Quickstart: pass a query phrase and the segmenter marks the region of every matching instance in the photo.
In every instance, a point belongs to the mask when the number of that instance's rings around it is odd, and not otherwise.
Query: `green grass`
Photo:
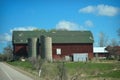
[[[120,70],[116,70],[118,71],[113,71],[106,73],[105,73],[101,75],[98,76],[102,77],[107,77],[116,78],[120,78]]]
[[[85,63],[81,62],[65,62],[65,66],[67,73],[67,75],[72,76],[77,73],[80,73],[85,75],[85,77],[89,77],[93,78],[96,77],[94,78],[98,77],[97,78],[101,77],[106,78],[120,78],[120,62],[116,63],[93,63],[89,62]],[[56,62],[54,63],[44,63],[43,67],[44,77],[47,75],[48,76],[52,78],[53,80],[54,76],[58,75],[58,71],[57,66],[60,62]],[[35,71],[33,68],[32,64],[28,61],[23,62],[21,61],[15,61],[13,62],[7,62],[10,64],[21,68],[21,67],[25,69],[29,69]],[[115,69],[117,70],[114,70]]]
[[[77,63],[71,62],[73,63],[66,63],[66,67],[69,68],[73,69],[78,67],[81,68],[95,69],[99,69],[98,68],[102,70],[111,69],[113,68],[113,63],[90,63],[76,62]]]
[[[32,64],[28,61],[23,61],[25,62],[19,61],[14,61],[12,62],[7,62],[10,64],[14,66],[20,67],[26,69],[33,69],[33,68]]]
[[[70,74],[74,74],[74,72],[78,71],[76,72],[80,71],[78,72],[83,73],[90,75],[94,74],[92,75],[94,75],[95,71],[97,73],[98,72],[105,73],[103,72],[108,71],[114,68],[113,63],[86,63],[79,62],[75,63],[66,63],[66,66]]]

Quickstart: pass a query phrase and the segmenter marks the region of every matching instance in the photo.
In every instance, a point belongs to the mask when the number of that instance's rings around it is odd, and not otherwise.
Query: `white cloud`
[[[116,16],[114,15],[118,14],[118,8],[112,6],[104,5],[98,5],[97,8],[99,16],[100,15],[111,16]]]
[[[63,21],[58,22],[57,26],[56,24],[56,29],[71,30],[78,30],[80,26],[77,24],[73,22],[63,20]]]
[[[102,5],[92,6],[88,6],[84,8],[82,8],[78,11],[80,12],[85,13],[92,13],[103,16],[114,16],[118,14],[119,12],[119,8],[112,6],[101,4]]]
[[[38,28],[30,26],[28,27],[17,27],[10,30],[10,32],[15,31],[31,31]]]
[[[79,12],[87,13],[91,13],[95,11],[95,10],[94,6],[87,6],[87,7],[80,9]]]
[[[0,43],[3,42],[13,41],[12,40],[12,34],[10,32],[18,30],[16,31],[31,31],[38,28],[34,27],[17,27],[15,28],[11,29],[9,33],[0,34]]]
[[[93,27],[94,25],[92,21],[88,20],[86,21],[85,22],[85,26],[88,27]]]
[[[94,26],[93,22],[91,20],[87,20],[82,24],[84,25],[80,25],[76,23],[68,21],[62,20],[63,21],[59,21],[57,25],[56,23],[56,29],[65,30],[87,30],[87,28],[92,27]]]
[[[0,42],[5,42],[12,41],[12,36],[10,34],[6,33],[2,34],[0,36]]]

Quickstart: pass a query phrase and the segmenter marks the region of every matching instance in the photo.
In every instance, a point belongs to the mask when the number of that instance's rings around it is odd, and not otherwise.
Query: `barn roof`
[[[13,44],[19,44],[24,43],[24,44],[28,42],[28,38],[31,38],[36,37],[40,39],[40,35],[41,37],[42,35],[52,37],[52,42],[55,43],[93,43],[94,42],[92,33],[89,31],[58,31],[48,32],[34,31],[13,31],[13,37],[12,38]]]

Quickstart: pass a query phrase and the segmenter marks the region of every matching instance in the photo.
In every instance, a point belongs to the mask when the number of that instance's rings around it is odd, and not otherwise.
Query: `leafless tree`
[[[29,57],[28,59],[31,63],[33,65],[33,69],[34,69],[38,72],[38,76],[41,77],[42,66],[44,62],[45,61],[38,56],[37,58],[35,57]]]
[[[120,44],[120,27],[117,31],[119,39],[119,46]]]
[[[119,38],[120,36],[120,27],[117,31]]]
[[[58,64],[57,68],[58,66],[58,71],[59,79],[57,80],[68,80],[67,73],[66,72],[65,63],[63,62],[58,63]]]
[[[120,59],[120,53],[119,55],[120,50],[119,46],[109,46],[107,47],[106,48],[106,49],[109,53],[109,58],[118,59]]]
[[[13,60],[13,49],[11,44],[9,42],[6,47],[4,49],[3,54],[4,52],[4,57],[6,57],[7,61]]]
[[[107,41],[108,43],[108,37],[102,32],[100,32],[99,35],[99,42],[98,42],[100,47],[103,47],[108,45]]]
[[[118,46],[119,42],[115,39],[112,39],[110,43],[110,46]]]

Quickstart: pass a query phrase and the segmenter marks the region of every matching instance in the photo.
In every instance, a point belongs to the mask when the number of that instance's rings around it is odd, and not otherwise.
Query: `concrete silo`
[[[45,41],[45,36],[43,35],[41,36],[40,37],[40,44],[41,42],[40,47],[40,54],[42,59],[45,59],[45,43],[44,45]]]
[[[28,41],[28,56],[31,57],[37,57],[38,49],[39,45],[38,47],[39,41],[38,43],[38,38],[34,37],[36,38],[29,38]]]
[[[48,61],[52,62],[52,38],[51,37],[41,36],[41,58],[46,59]]]

